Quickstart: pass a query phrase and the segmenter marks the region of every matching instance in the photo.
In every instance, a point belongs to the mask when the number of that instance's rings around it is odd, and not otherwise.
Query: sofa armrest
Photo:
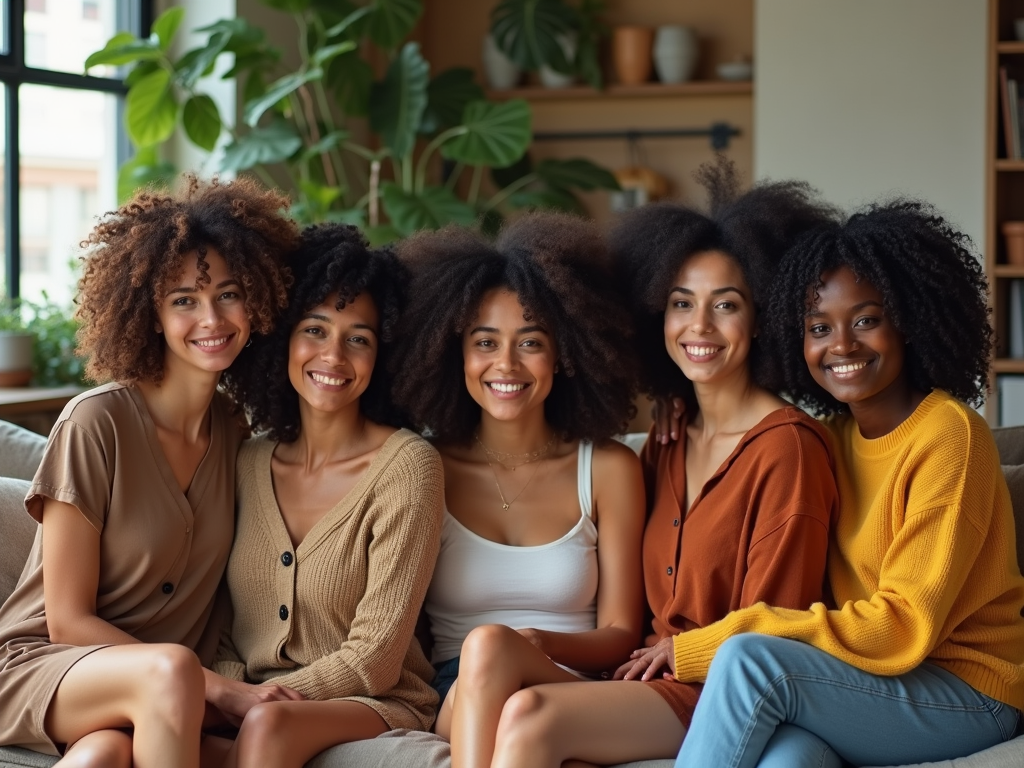
[[[41,460],[47,439],[22,427],[0,420],[0,477],[16,478],[30,481],[34,476]]]

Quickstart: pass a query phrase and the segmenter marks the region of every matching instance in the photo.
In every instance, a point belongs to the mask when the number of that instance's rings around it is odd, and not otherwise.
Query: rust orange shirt
[[[686,494],[685,439],[662,446],[649,437],[642,456],[649,509],[643,544],[643,562],[647,599],[653,614],[653,636],[648,638],[648,646],[664,637],[711,624],[731,611],[762,601],[778,607],[805,608],[822,599],[829,528],[838,510],[838,495],[829,437],[824,427],[797,407],[786,407],[771,413],[744,435],[730,456],[711,476],[687,510],[683,509]]]

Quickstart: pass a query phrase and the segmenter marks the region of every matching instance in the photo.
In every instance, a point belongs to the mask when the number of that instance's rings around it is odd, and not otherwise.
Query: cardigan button
[[[666,568],[667,575],[671,576],[673,573],[673,568],[670,566]]]
[[[291,565],[293,561],[293,556],[291,552],[285,551],[281,556],[281,561],[286,567]]]
[[[680,522],[678,518],[677,518],[673,520],[673,527],[678,527]]]
[[[288,620],[289,612],[287,606],[281,604],[279,611],[279,616],[282,621]]]
[[[173,592],[174,588],[173,584],[169,582],[162,584],[162,592],[169,595]]]

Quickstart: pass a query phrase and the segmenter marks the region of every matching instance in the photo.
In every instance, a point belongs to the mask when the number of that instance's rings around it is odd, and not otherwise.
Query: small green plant
[[[83,385],[85,361],[76,354],[76,335],[79,323],[73,318],[71,310],[52,301],[44,291],[41,301],[2,299],[0,303],[0,331],[29,333],[34,336],[33,351],[33,385],[40,386]]]
[[[26,331],[26,325],[21,301],[4,298],[0,300],[0,331],[13,332],[22,332]]]

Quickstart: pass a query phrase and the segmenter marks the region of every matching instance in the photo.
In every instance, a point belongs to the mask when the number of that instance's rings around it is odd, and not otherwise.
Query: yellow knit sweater
[[[271,474],[271,458],[276,443],[257,438],[244,444],[238,456],[236,535],[226,573],[234,610],[231,636],[223,641],[213,670],[227,677],[257,683],[271,681],[295,689],[312,700],[349,699],[373,708],[393,728],[429,729],[438,698],[428,683],[434,673],[413,633],[438,552],[443,508],[443,470],[438,452],[414,432],[400,430],[388,438],[357,485],[314,526],[297,548],[293,547],[277,505]]]
[[[1024,582],[1016,560],[1013,515],[996,448],[987,425],[974,411],[937,389],[894,431],[873,441],[862,437],[852,417],[837,419],[831,425],[838,446],[841,511],[830,544],[828,575],[837,610],[817,602],[806,611],[773,608],[762,603],[735,612],[711,626],[674,636],[676,677],[683,681],[703,681],[716,648],[730,636],[744,632],[756,632],[803,641],[869,673],[891,676],[905,673],[926,660],[950,671],[982,693],[1018,708],[1024,708]]]

